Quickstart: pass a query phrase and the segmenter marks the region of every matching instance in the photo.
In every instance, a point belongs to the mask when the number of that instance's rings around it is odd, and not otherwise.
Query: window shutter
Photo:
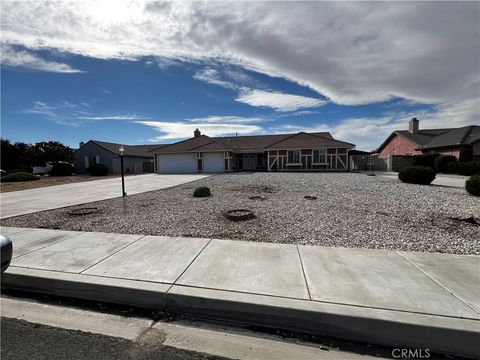
[[[99,164],[100,164],[100,157],[98,154],[96,157],[96,163]]]
[[[88,168],[89,166],[89,160],[88,156],[84,156],[85,166],[85,168]]]

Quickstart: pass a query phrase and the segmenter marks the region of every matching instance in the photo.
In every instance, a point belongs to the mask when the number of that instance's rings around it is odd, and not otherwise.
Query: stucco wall
[[[74,164],[77,173],[81,174],[83,173],[87,173],[87,170],[85,166],[85,156],[89,157],[92,156],[99,156],[99,163],[104,165],[108,167],[110,174],[113,170],[112,158],[113,154],[112,153],[100,146],[92,142],[88,142],[74,153]]]
[[[151,158],[138,157],[124,156],[124,169],[125,173],[143,173],[143,162],[148,162],[153,161],[153,157]],[[112,158],[113,168],[113,174],[121,174],[121,164],[119,155]]]
[[[414,150],[418,146],[402,136],[395,134],[385,146],[379,154],[379,158],[387,158],[391,155],[420,155],[421,151]]]

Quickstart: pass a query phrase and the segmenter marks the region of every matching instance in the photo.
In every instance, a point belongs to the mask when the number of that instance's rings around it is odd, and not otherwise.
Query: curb
[[[471,357],[480,357],[478,342],[480,335],[480,320],[448,317],[338,304],[293,299],[175,285],[59,272],[12,267],[2,275],[2,288],[11,289],[127,305],[143,308],[153,308],[179,313],[197,318],[222,321],[296,331],[325,336],[330,336],[351,341],[372,343],[400,348],[427,349],[431,351]]]

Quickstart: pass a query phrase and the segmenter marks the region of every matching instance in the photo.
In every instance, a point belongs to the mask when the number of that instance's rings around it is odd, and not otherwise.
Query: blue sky
[[[330,131],[337,138],[357,144],[357,148],[370,150],[378,146],[392,130],[406,128],[408,119],[415,116],[421,119],[421,127],[447,127],[479,124],[479,59],[471,56],[479,48],[478,11],[466,4],[438,10],[445,21],[460,27],[453,32],[438,33],[437,13],[423,18],[423,27],[413,28],[408,15],[433,11],[423,4],[350,4],[339,13],[335,3],[301,3],[294,9],[306,19],[297,23],[288,16],[285,7],[272,3],[260,3],[255,14],[249,12],[248,3],[217,6],[196,3],[187,5],[125,1],[117,3],[119,10],[107,1],[100,6],[79,2],[73,5],[43,2],[22,8],[24,3],[2,2],[1,130],[3,138],[28,142],[57,140],[76,148],[79,142],[94,139],[129,144],[173,142],[191,136],[196,126],[207,135],[215,136],[297,132],[302,131]],[[396,16],[396,23],[381,36],[362,16],[366,10],[386,23]],[[61,26],[44,29],[52,15]],[[283,34],[270,22],[284,19]],[[21,10],[26,14],[26,25],[20,26]],[[331,45],[332,35],[344,46]],[[400,30],[409,28],[409,32],[399,39]],[[392,12],[394,6],[399,7],[401,17]],[[357,22],[356,27],[348,28],[352,19]],[[310,42],[303,42],[306,35],[312,35]],[[456,37],[462,37],[462,43],[455,43]]]

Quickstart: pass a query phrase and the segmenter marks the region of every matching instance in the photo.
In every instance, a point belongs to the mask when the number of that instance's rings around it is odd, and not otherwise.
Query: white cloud
[[[419,102],[436,103],[467,100],[479,97],[480,35],[478,3],[472,2],[310,2],[213,2],[169,2],[165,3],[119,0],[114,3],[86,1],[62,2],[2,1],[2,43],[17,44],[33,49],[52,49],[99,58],[119,58],[134,59],[145,56],[179,60],[204,60],[215,59],[237,64],[272,75],[281,76],[314,89],[335,103],[350,105],[385,101],[395,96]]]
[[[16,50],[9,46],[2,45],[1,50],[1,61],[2,65],[14,67],[21,67],[41,71],[61,73],[81,73],[82,71],[71,67],[67,64],[49,61],[47,61],[31,53],[24,50]]]
[[[239,86],[234,83],[230,81],[223,80],[217,70],[212,68],[206,68],[196,72],[193,77],[194,79],[205,82],[209,84],[220,86],[227,89],[232,90],[240,90],[240,86]]]
[[[319,107],[329,103],[326,101],[308,97],[277,92],[272,92],[261,90],[250,90],[244,91],[234,100],[253,106],[262,107],[269,107],[281,112],[294,111],[299,109]]]
[[[196,123],[226,123],[233,124],[252,123],[256,123],[268,121],[272,120],[261,117],[252,117],[230,116],[209,116],[207,117],[187,119],[189,121]]]
[[[186,138],[191,138],[195,129],[199,128],[203,134],[213,137],[231,135],[236,134],[243,135],[262,132],[263,129],[259,126],[255,125],[251,125],[222,123],[199,123],[177,122],[149,121],[137,121],[136,123],[148,126],[161,133],[163,135],[156,136],[151,139],[151,141],[161,141]]]
[[[128,114],[125,114],[121,115],[114,115],[94,116],[86,116],[78,117],[79,120],[129,120],[131,121],[144,119],[144,117],[140,115]]]

